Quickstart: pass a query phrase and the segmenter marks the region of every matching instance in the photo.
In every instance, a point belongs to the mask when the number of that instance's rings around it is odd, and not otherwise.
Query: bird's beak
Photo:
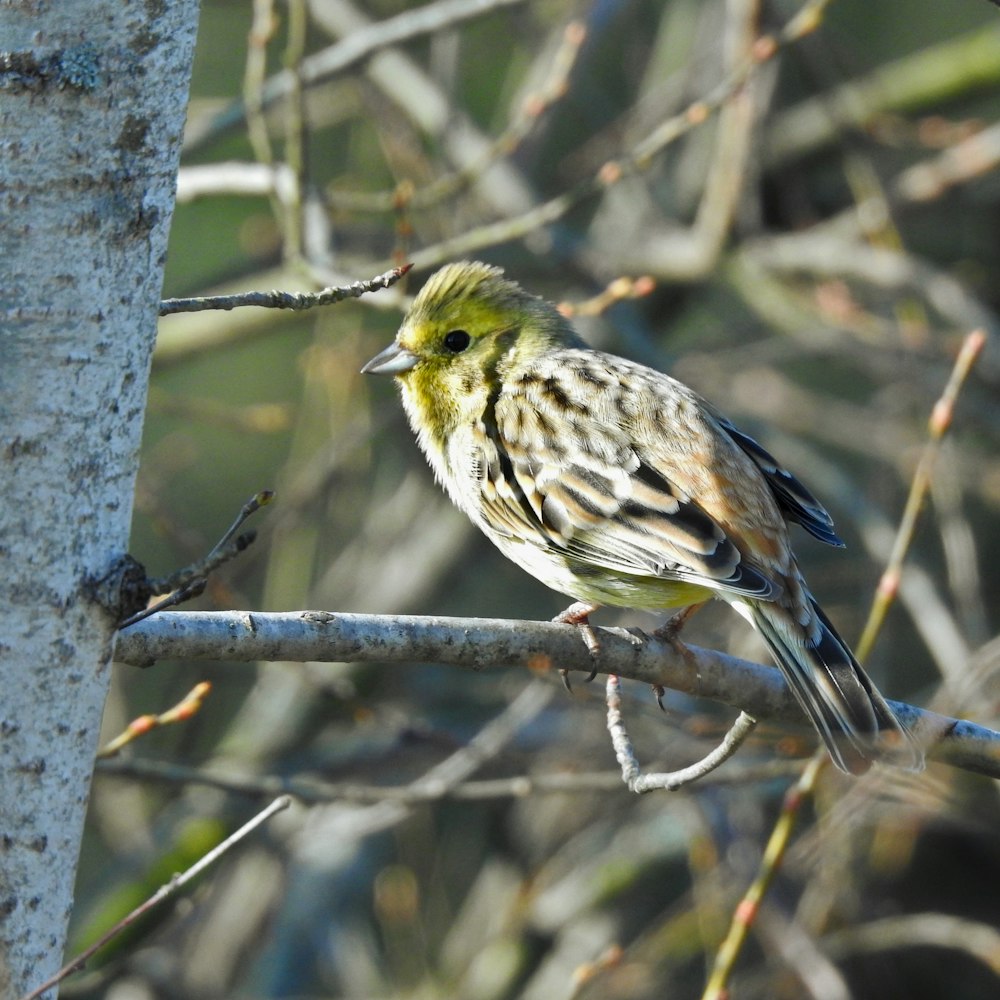
[[[409,371],[417,364],[420,359],[417,355],[396,343],[393,343],[365,364],[360,372],[366,374],[399,375]]]

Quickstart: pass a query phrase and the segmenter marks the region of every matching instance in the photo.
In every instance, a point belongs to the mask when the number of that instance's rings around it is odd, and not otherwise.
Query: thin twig
[[[992,21],[984,26],[928,46],[881,65],[868,75],[801,101],[771,118],[761,145],[765,169],[771,170],[790,161],[814,153],[841,136],[846,129],[863,130],[879,117],[888,113],[932,106],[947,100],[960,89],[992,86],[1000,77],[1000,63],[997,59],[1000,25]]]
[[[165,577],[149,581],[154,594],[167,593],[196,579],[206,577],[221,565],[249,546],[255,538],[255,534],[251,532],[235,537],[237,531],[253,513],[272,502],[276,493],[271,490],[262,490],[249,499],[243,506],[232,524],[207,555],[186,567],[178,570]]]
[[[781,865],[803,804],[811,798],[816,779],[829,758],[825,751],[820,751],[810,760],[798,781],[786,791],[779,817],[767,843],[757,876],[744,895],[734,912],[729,930],[716,956],[710,976],[702,996],[702,1000],[724,1000],[728,995],[728,983],[736,961],[740,954],[761,903]]]
[[[761,65],[770,61],[778,52],[816,29],[830,0],[808,0],[777,34],[758,38],[749,57],[742,61],[706,96],[693,102],[684,110],[668,119],[620,158],[605,163],[594,175],[584,179],[561,194],[518,215],[485,225],[428,247],[411,255],[414,267],[423,270],[449,259],[468,254],[487,246],[520,238],[545,225],[555,222],[581,203],[631,174],[647,171],[665,148],[705,122],[728,103],[748,82]],[[667,276],[666,268],[660,268],[657,277]]]
[[[732,756],[756,726],[756,721],[745,712],[741,713],[720,744],[701,760],[685,768],[671,772],[643,774],[625,727],[621,703],[620,681],[617,675],[609,674],[606,685],[607,725],[621,770],[622,779],[632,793],[642,794],[655,790],[675,791],[703,777],[717,768]]]
[[[256,159],[260,164],[272,165],[274,158],[263,108],[263,91],[267,69],[267,45],[275,33],[279,21],[274,13],[274,0],[253,0],[253,14],[247,40],[247,50],[243,80],[243,103],[247,126],[247,136]]]
[[[958,278],[911,253],[904,253],[849,240],[820,224],[805,231],[757,238],[744,242],[737,254],[754,268],[782,274],[819,274],[827,281],[834,277],[857,279],[870,287],[889,290],[895,293],[915,291],[943,317],[959,329],[982,327],[996,336],[998,326],[996,316]]]
[[[916,519],[930,485],[934,462],[943,436],[951,425],[955,402],[975,361],[985,344],[985,334],[975,331],[966,338],[942,395],[933,408],[928,428],[928,441],[916,471],[890,559],[873,601],[869,622],[855,651],[860,663],[864,661],[884,621],[885,614],[897,590],[902,562],[913,539]],[[780,815],[769,839],[757,876],[736,908],[729,931],[718,952],[702,1000],[723,1000],[728,994],[728,983],[760,904],[781,865],[803,802],[811,798],[828,756],[820,751],[809,763],[797,783],[786,794]]]
[[[904,560],[912,542],[920,512],[930,487],[934,466],[944,438],[953,421],[955,404],[963,386],[985,345],[987,337],[981,329],[969,334],[964,341],[942,395],[933,408],[928,424],[928,437],[913,477],[890,557],[879,581],[868,619],[856,647],[856,656],[863,662],[870,652],[887,614],[898,592]]]
[[[257,493],[244,504],[234,521],[206,557],[203,564],[204,568],[195,575],[206,575],[215,568],[223,552],[230,547],[230,543],[234,541],[237,532],[246,520],[262,507],[269,505],[274,500],[275,494],[273,490],[262,490]]]
[[[532,797],[541,795],[611,793],[622,789],[621,773],[616,771],[555,773],[463,781],[452,786],[430,787],[367,785],[350,782],[333,782],[305,776],[249,775],[212,770],[141,757],[102,759],[97,765],[97,773],[109,777],[125,777],[177,785],[201,785],[244,796],[265,797],[287,794],[305,803],[344,802],[363,804],[398,802],[413,804],[443,800],[476,801]],[[801,769],[800,761],[776,758],[732,767],[705,775],[701,784],[736,785],[797,776]]]
[[[145,597],[166,594],[162,599],[122,620],[118,627],[120,631],[130,627],[170,607],[178,605],[198,596],[205,591],[208,576],[220,566],[234,558],[252,544],[256,536],[256,532],[248,532],[234,537],[239,528],[255,512],[273,501],[275,494],[270,490],[261,490],[245,503],[233,523],[207,555],[193,563],[162,578],[145,580]]]
[[[584,301],[571,302],[559,302],[558,307],[561,314],[567,317],[600,316],[617,303],[629,299],[641,298],[652,293],[656,286],[654,279],[647,275],[634,278],[621,276],[608,283],[604,289],[596,295]]]
[[[225,311],[247,306],[277,309],[303,310],[329,305],[391,287],[411,269],[412,264],[405,264],[391,269],[371,279],[356,281],[346,286],[328,287],[316,292],[304,293],[283,292],[275,290],[262,292],[252,291],[232,295],[165,299],[160,303],[160,316],[184,312],[193,312],[212,309]]]
[[[549,75],[538,91],[528,96],[507,128],[470,162],[437,177],[424,186],[400,185],[390,191],[368,192],[331,189],[326,192],[327,202],[337,210],[373,213],[395,211],[403,208],[417,210],[427,209],[471,186],[500,158],[511,156],[525,140],[545,113],[567,93],[569,77],[586,37],[586,26],[581,22],[573,21],[564,29],[562,44],[550,62]]]
[[[175,876],[143,903],[119,921],[93,944],[76,956],[53,976],[34,990],[23,996],[20,1000],[36,1000],[71,974],[84,968],[88,960],[101,948],[137,920],[177,893],[180,889],[276,813],[285,809],[292,803],[288,796],[281,796],[274,801],[221,843],[207,853],[183,873]]]
[[[934,157],[914,165],[901,172],[892,183],[892,191],[901,202],[928,202],[938,199],[952,188],[994,171],[1000,163],[1000,125],[995,124],[963,138]]]
[[[484,764],[498,755],[520,730],[543,710],[553,695],[553,689],[539,680],[528,685],[499,715],[484,725],[468,743],[434,766],[410,784],[413,797],[408,801],[384,799],[368,806],[345,809],[339,804],[313,813],[311,824],[312,834],[330,837],[341,843],[367,836],[396,826],[410,815],[414,804],[428,798],[444,797]]]
[[[156,728],[188,720],[200,710],[205,699],[211,690],[211,683],[204,681],[199,683],[178,703],[171,708],[157,715],[147,714],[134,719],[123,732],[108,742],[97,754],[97,759],[109,759],[118,754],[123,747]]]
[[[843,975],[825,949],[826,942],[821,946],[801,921],[782,912],[777,905],[763,905],[756,921],[757,933],[762,945],[769,951],[773,951],[799,978],[804,988],[801,995],[815,1000],[853,1000],[853,995],[846,982]]]
[[[381,51],[418,37],[437,33],[503,8],[523,4],[527,0],[438,0],[431,3],[370,24],[352,32],[342,40],[304,59],[297,71],[304,86],[311,86],[351,69]],[[200,132],[185,142],[185,154],[194,151],[220,130],[238,125],[244,114],[243,105],[237,100],[216,115],[210,128]],[[285,69],[268,79],[261,88],[259,108],[266,109],[289,94],[295,84],[291,70]]]
[[[207,585],[207,579],[200,577],[185,583],[159,600],[122,620],[118,625],[119,631],[126,629],[154,615],[198,597],[204,592]]]
[[[949,914],[928,912],[895,916],[836,931],[823,938],[823,948],[834,957],[876,953],[894,949],[935,947],[950,949],[962,952],[980,962],[996,976],[1000,978],[1000,932],[988,924]]]
[[[283,61],[291,73],[291,83],[283,116],[285,128],[285,160],[296,179],[293,189],[294,194],[290,203],[280,206],[285,259],[289,264],[303,259],[305,252],[304,236],[305,224],[303,195],[307,181],[305,147],[305,112],[302,67],[306,44],[308,21],[305,0],[288,0],[285,5],[287,12],[287,38]]]

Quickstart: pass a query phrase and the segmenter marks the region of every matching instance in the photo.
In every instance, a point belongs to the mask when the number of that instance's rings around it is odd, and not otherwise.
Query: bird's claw
[[[599,606],[581,602],[576,602],[551,620],[556,623],[572,624],[577,626],[584,642],[592,658],[596,658],[600,652],[600,642],[594,630],[589,621],[589,616]],[[572,693],[568,670],[564,668],[560,668],[559,672],[566,690]],[[586,679],[586,683],[590,683],[596,678],[598,671],[595,665]]]
[[[701,602],[683,608],[675,614],[664,624],[653,632],[654,637],[670,644],[689,665],[694,666],[694,660],[693,655],[685,643],[679,639],[679,634],[689,620],[706,602]],[[653,690],[658,706],[662,711],[666,711],[663,701],[665,692],[663,687],[659,685],[653,685]]]

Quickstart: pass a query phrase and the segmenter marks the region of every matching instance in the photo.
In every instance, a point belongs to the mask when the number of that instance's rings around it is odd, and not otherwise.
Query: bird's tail
[[[854,774],[864,773],[876,760],[920,771],[924,765],[924,753],[905,726],[901,723],[816,602],[806,593],[806,606],[811,613],[811,620],[802,626],[787,609],[776,603],[742,600],[737,610],[750,620],[769,648],[791,689],[816,728],[836,765],[843,771]]]

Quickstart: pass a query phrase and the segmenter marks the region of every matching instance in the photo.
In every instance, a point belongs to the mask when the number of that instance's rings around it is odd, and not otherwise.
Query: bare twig
[[[522,4],[526,0],[439,0],[415,10],[406,10],[395,17],[372,23],[356,30],[339,42],[303,60],[298,72],[304,86],[310,86],[353,68],[382,50],[421,36],[435,33],[504,7]],[[204,125],[191,131],[185,138],[184,151],[189,153],[198,149],[213,137],[240,124],[246,113],[244,103],[235,100]],[[284,70],[260,85],[257,105],[262,111],[286,96],[295,84],[290,70]]]
[[[275,495],[272,490],[263,490],[254,495],[244,504],[234,521],[206,557],[197,571],[188,570],[180,572],[192,575],[206,575],[218,565],[222,554],[235,540],[236,533],[247,519],[262,507],[269,505],[274,499]],[[176,577],[171,576],[167,578],[162,585],[169,588]]]
[[[328,203],[339,210],[374,213],[410,209],[426,209],[456,194],[470,186],[485,174],[490,165],[502,157],[510,157],[526,139],[542,117],[567,91],[567,81],[586,36],[586,26],[574,20],[564,30],[562,44],[550,62],[548,76],[538,91],[528,96],[511,122],[489,146],[479,151],[475,158],[456,169],[438,176],[424,186],[400,185],[390,191],[371,192],[330,189],[326,195]]]
[[[920,50],[882,66],[865,78],[845,83],[833,91],[805,100],[776,116],[770,124],[763,143],[765,163],[770,167],[813,152],[835,139],[847,128],[862,128],[889,111],[903,111],[930,105],[952,96],[959,89],[971,89],[975,86],[994,86],[1000,75],[1000,62],[996,57],[1000,26],[992,24]]]
[[[905,202],[925,202],[935,200],[957,185],[966,183],[995,169],[1000,165],[1000,125],[993,125],[964,138],[934,157],[905,169],[893,182],[892,191],[899,200]]]
[[[560,312],[566,317],[587,316],[597,316],[603,314],[615,304],[624,300],[639,298],[651,294],[655,287],[654,279],[648,275],[635,278],[622,276],[613,280],[598,294],[585,301],[569,303],[561,302],[558,306]]]
[[[234,558],[252,544],[256,536],[255,531],[236,536],[236,532],[253,513],[273,500],[275,492],[263,489],[244,504],[232,525],[207,555],[193,563],[162,578],[144,580],[144,599],[156,595],[167,594],[163,599],[138,611],[119,622],[119,630],[128,628],[170,607],[178,605],[203,593],[206,586],[208,576],[220,566]]]
[[[954,950],[965,953],[984,965],[996,976],[1000,978],[1000,933],[994,926],[949,914],[932,912],[891,917],[844,929],[827,935],[823,940],[824,949],[836,957],[898,949],[927,946]]]
[[[871,246],[854,240],[846,241],[840,236],[819,227],[810,230],[752,240],[742,245],[739,254],[770,270],[790,274],[814,273],[829,278],[835,276],[858,279],[875,288],[911,291],[917,294],[942,316],[959,328],[983,327],[995,337],[1000,327],[994,314],[955,277],[912,254]]]
[[[283,116],[285,136],[285,159],[297,182],[292,186],[293,196],[291,203],[277,206],[283,231],[284,255],[286,262],[302,261],[305,253],[305,238],[304,193],[307,183],[305,145],[305,125],[304,88],[301,69],[305,50],[308,24],[306,0],[287,0],[287,37],[283,61],[291,73],[291,84]]]
[[[913,479],[913,483],[886,572],[874,598],[869,624],[857,648],[858,659],[863,662],[884,621],[885,613],[898,587],[899,571],[913,538],[916,518],[931,483],[933,464],[943,436],[951,424],[956,399],[985,343],[985,335],[979,330],[967,337],[942,395],[933,408],[928,429],[928,442]],[[796,784],[787,791],[780,815],[770,837],[756,877],[735,910],[728,934],[718,952],[702,1000],[721,1000],[728,995],[728,983],[760,905],[781,865],[803,802],[811,798],[827,757],[821,752],[814,756]],[[891,587],[883,582],[889,579]]]
[[[720,744],[701,760],[687,767],[673,772],[643,774],[625,727],[621,706],[620,681],[617,675],[609,674],[606,686],[607,725],[621,770],[622,779],[630,791],[640,794],[655,790],[675,791],[709,774],[732,756],[756,726],[756,721],[745,712],[741,713]]]
[[[88,960],[105,945],[137,920],[177,893],[180,889],[276,813],[287,808],[291,802],[289,797],[281,796],[274,801],[221,843],[211,850],[184,872],[175,876],[142,904],[119,921],[95,943],[76,956],[52,977],[34,990],[23,996],[20,1000],[35,1000],[64,980],[69,975],[84,968]]]
[[[262,93],[267,71],[267,45],[275,33],[278,22],[274,14],[274,0],[253,0],[253,17],[247,40],[247,50],[243,81],[243,96],[248,138],[255,157],[260,164],[271,165],[273,161],[273,154],[263,109]]]
[[[601,273],[609,257],[618,271],[647,271],[677,280],[697,280],[712,271],[725,244],[747,180],[748,160],[755,123],[762,112],[769,74],[759,73],[759,65],[773,56],[776,43],[770,36],[759,37],[760,0],[731,0],[727,5],[725,38],[722,47],[725,63],[719,70],[724,82],[711,156],[694,219],[690,226],[678,226],[675,221],[659,226],[646,222],[642,227],[622,227],[619,218],[622,204],[633,195],[608,191],[603,216],[611,225],[596,223],[590,249],[580,253],[595,273]],[[650,165],[658,143],[674,141],[674,127],[669,122],[637,145],[635,165],[640,171]],[[707,114],[707,108],[696,104],[688,108],[688,120],[695,121]],[[731,86],[738,79],[744,82],[739,86]],[[606,168],[609,177],[614,168]]]
[[[120,621],[118,626],[119,630],[128,628],[154,615],[198,597],[204,592],[208,582],[203,576],[195,579],[189,580],[159,600],[145,607]],[[149,596],[156,592],[150,588]]]
[[[765,944],[774,950],[794,972],[802,982],[805,991],[800,995],[816,1000],[852,1000],[852,994],[842,974],[809,932],[798,920],[789,918],[779,911],[777,907],[765,905],[761,909],[756,922],[757,931]]]
[[[389,270],[371,279],[356,281],[348,286],[328,287],[316,292],[304,293],[283,292],[275,290],[264,292],[253,291],[231,295],[203,297],[166,299],[161,302],[160,316],[181,312],[193,312],[210,309],[227,310],[248,306],[279,309],[304,310],[333,304],[351,298],[358,298],[368,293],[391,287],[411,269],[410,263]]]
[[[428,798],[441,798],[499,753],[520,730],[543,710],[554,693],[552,688],[538,680],[527,686],[498,716],[483,726],[467,744],[433,767],[409,785],[411,798],[393,800],[386,798],[365,807],[348,808],[335,804],[315,812],[311,822],[312,834],[333,837],[339,843],[360,838],[393,827],[411,815],[413,805]]]
[[[719,949],[708,981],[701,1000],[724,1000],[728,995],[729,978],[756,916],[760,905],[780,867],[797,822],[801,806],[811,798],[816,779],[829,758],[824,751],[816,754],[810,761],[797,782],[786,791],[780,815],[768,841],[757,876],[736,908],[727,935]]]
[[[96,755],[98,759],[109,759],[119,753],[122,748],[155,728],[188,720],[199,711],[205,699],[211,690],[211,684],[207,682],[200,682],[176,705],[164,712],[157,715],[148,714],[139,717],[132,721],[121,734],[108,742]]]
[[[928,438],[912,480],[911,487],[900,522],[891,555],[880,579],[868,619],[855,649],[859,660],[866,659],[898,591],[905,556],[911,545],[920,511],[930,487],[935,463],[944,437],[952,423],[956,401],[968,376],[985,346],[986,340],[984,331],[978,330],[967,335],[942,395],[933,408],[928,425]]]
[[[252,197],[273,196],[282,204],[289,204],[294,200],[297,181],[295,175],[287,165],[245,161],[227,161],[205,164],[184,165],[180,168],[178,174],[176,200],[178,204],[192,203],[202,198],[221,195],[230,196],[234,195]]]
[[[748,54],[704,97],[693,102],[681,112],[669,118],[622,156],[606,163],[592,176],[584,179],[561,194],[520,214],[486,225],[413,253],[411,257],[415,267],[420,270],[494,244],[520,238],[541,227],[556,221],[582,202],[633,173],[646,171],[663,150],[726,106],[747,83],[762,64],[769,62],[782,48],[795,42],[817,28],[829,0],[807,0],[775,35],[758,38]],[[719,184],[724,187],[732,184],[731,171],[720,169]],[[669,261],[663,260],[656,277],[673,276]],[[689,265],[686,261],[679,271],[685,276]]]
[[[305,803],[346,802],[365,804],[384,802],[418,803],[442,800],[476,801],[566,794],[613,793],[622,789],[621,773],[615,771],[556,773],[463,781],[455,785],[431,787],[365,785],[352,782],[333,782],[304,776],[246,775],[189,766],[173,762],[134,757],[101,760],[97,766],[98,773],[111,777],[128,777],[148,781],[182,785],[201,785],[244,796],[265,797],[288,794]],[[737,785],[796,776],[802,766],[797,760],[773,759],[750,764],[738,765],[704,775],[701,784]]]

